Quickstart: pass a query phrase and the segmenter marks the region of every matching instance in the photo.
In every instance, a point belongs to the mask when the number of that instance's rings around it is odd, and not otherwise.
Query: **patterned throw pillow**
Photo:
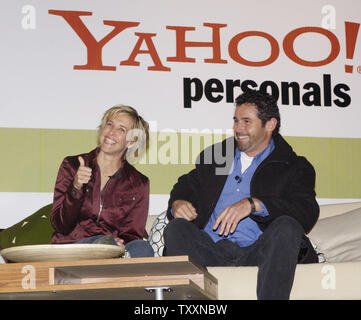
[[[168,222],[168,220],[166,216],[166,211],[164,211],[156,218],[152,226],[151,230],[149,234],[148,240],[154,251],[154,256],[157,257],[162,256],[164,248],[164,245],[163,232]]]

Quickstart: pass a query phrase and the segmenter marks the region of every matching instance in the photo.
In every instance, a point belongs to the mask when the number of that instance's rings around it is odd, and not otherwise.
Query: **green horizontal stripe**
[[[36,129],[0,128],[0,145],[2,152],[0,160],[1,175],[0,184],[0,192],[53,192],[56,177],[59,166],[65,156],[87,152],[96,147],[97,143],[97,135],[95,130]],[[316,188],[317,198],[361,198],[361,138],[342,138],[285,137],[297,153],[306,157],[314,166],[317,174]],[[150,178],[151,184],[151,194],[168,194],[180,175],[185,173],[194,168],[194,161],[200,150],[212,143],[222,140],[226,135],[217,135],[209,133],[201,134],[167,133],[151,133],[151,144],[147,154],[135,167]]]

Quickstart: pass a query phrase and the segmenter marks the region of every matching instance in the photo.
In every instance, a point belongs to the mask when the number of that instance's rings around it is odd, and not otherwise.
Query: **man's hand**
[[[78,158],[80,165],[75,175],[73,183],[74,188],[78,189],[78,190],[82,188],[83,184],[85,184],[89,182],[92,174],[92,169],[86,166],[83,158],[79,156]]]
[[[173,202],[172,207],[173,214],[174,218],[183,218],[189,221],[190,221],[194,220],[197,216],[198,215],[196,211],[196,210],[191,203],[185,200],[177,200]]]
[[[250,203],[247,199],[243,199],[227,207],[220,213],[215,222],[213,226],[213,230],[216,230],[220,224],[220,228],[217,234],[221,235],[228,236],[229,233],[233,233],[236,229],[239,222],[240,221],[249,215],[251,211],[251,207]],[[256,208],[260,205],[257,203]]]

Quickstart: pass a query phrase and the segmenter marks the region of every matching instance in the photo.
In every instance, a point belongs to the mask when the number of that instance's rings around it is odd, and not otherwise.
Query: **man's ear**
[[[273,132],[275,129],[277,125],[277,120],[276,118],[272,118],[266,122],[266,129],[269,131]]]

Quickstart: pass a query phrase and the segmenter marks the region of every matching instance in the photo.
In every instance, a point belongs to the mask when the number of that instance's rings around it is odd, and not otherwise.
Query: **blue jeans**
[[[131,258],[142,257],[154,257],[154,253],[153,249],[147,240],[137,239],[129,242],[125,245],[125,250],[129,253]],[[76,242],[78,244],[90,244],[99,239],[105,236],[106,235],[97,235],[86,238],[85,238]],[[113,245],[117,245],[117,243],[113,238]]]

